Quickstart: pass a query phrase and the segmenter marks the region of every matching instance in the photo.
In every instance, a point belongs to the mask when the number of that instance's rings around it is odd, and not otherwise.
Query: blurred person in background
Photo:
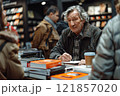
[[[96,51],[98,51],[95,53],[97,53],[94,59],[93,60],[93,65],[90,77],[88,78],[91,79],[105,79],[103,80],[109,79],[107,80],[114,79],[120,79],[120,0],[114,0],[114,2],[116,9],[117,15],[110,20],[108,22],[104,29],[102,34]]]
[[[39,49],[37,50],[42,50],[45,58],[47,58],[45,59],[49,58],[50,51],[56,44],[56,43],[59,39],[59,35],[57,31],[56,32],[57,27],[56,24],[59,18],[59,11],[57,7],[55,6],[50,6],[50,9],[49,7],[46,13],[46,15],[43,20],[44,21],[41,21],[37,27],[34,29],[36,29],[35,32],[33,39],[32,47],[35,48]]]
[[[61,20],[58,22],[57,22],[56,26],[57,24],[57,31],[59,34],[60,36],[62,33],[62,31],[68,27],[68,25],[67,21],[65,17],[65,13],[64,11],[61,15]]]
[[[64,62],[72,60],[81,60],[80,64],[81,63],[85,63],[84,56],[84,52],[89,51],[95,51],[96,49],[96,45],[97,47],[98,40],[101,34],[101,30],[98,28],[94,26],[89,24],[89,17],[87,13],[85,11],[80,5],[75,5],[77,6],[72,6],[67,9],[65,13],[67,14],[65,16],[69,26],[67,29],[63,30],[62,34],[59,40],[56,45],[51,51],[50,58],[55,59],[59,59],[63,61]]]
[[[11,31],[5,30],[5,23],[4,21],[5,17],[3,13],[2,0],[0,0],[0,79],[23,79],[24,75],[24,71],[19,60],[18,59],[18,53],[19,47],[17,46],[18,42],[18,35],[16,35],[16,33]]]

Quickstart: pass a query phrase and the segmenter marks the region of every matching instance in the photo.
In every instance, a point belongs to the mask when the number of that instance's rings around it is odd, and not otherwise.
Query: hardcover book
[[[40,68],[47,69],[58,66],[61,66],[62,64],[61,60],[49,59],[44,59],[44,60],[30,61],[30,63],[28,63],[28,67]]]
[[[66,73],[59,74],[57,75],[53,75],[51,76],[51,80],[83,80],[88,79],[88,74],[87,73],[77,72],[68,72]]]
[[[34,68],[28,67],[28,68],[29,71],[27,72],[36,74],[47,75],[48,76],[58,74],[66,72],[65,71],[65,65],[61,65],[63,66],[59,66],[48,69]]]

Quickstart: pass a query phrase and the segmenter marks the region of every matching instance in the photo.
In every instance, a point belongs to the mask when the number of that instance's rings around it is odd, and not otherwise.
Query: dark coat
[[[84,57],[84,52],[89,51],[95,51],[96,49],[97,43],[101,33],[101,30],[98,28],[89,24],[90,23],[86,23],[83,30],[83,37],[79,38],[81,39],[80,42],[80,55],[79,59],[83,59]],[[58,41],[56,45],[51,51],[50,58],[56,59],[65,52],[69,53],[72,57],[73,55],[73,49],[74,37],[73,39],[74,33],[69,29],[71,28],[68,28],[64,30],[61,36],[59,41]]]
[[[93,60],[93,68],[89,79],[109,79],[107,80],[114,79],[119,79],[120,81],[120,15],[118,15],[113,18],[114,19],[109,20],[109,21],[105,28],[104,29],[99,42],[97,49],[97,53],[94,59]]]
[[[57,31],[59,34],[60,35],[61,35],[63,30],[67,28],[68,28],[68,23],[64,21],[60,20],[62,21],[57,22],[56,26],[57,24]]]

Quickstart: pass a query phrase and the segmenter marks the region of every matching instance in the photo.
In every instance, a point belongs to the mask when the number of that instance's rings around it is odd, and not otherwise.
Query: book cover
[[[61,66],[62,64],[61,60],[49,59],[46,59],[42,60],[30,61],[30,64],[29,62],[28,67],[32,67],[39,68],[47,69],[58,66]]]
[[[57,75],[53,75],[51,76],[51,80],[83,80],[88,78],[88,74],[87,73],[77,72],[68,72],[66,73],[59,74]]]

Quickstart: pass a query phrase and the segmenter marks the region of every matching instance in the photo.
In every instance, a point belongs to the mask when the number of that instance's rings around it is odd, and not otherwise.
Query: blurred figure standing
[[[52,6],[49,8],[48,9],[46,13],[46,15],[43,20],[43,21],[40,22],[40,23],[36,28],[35,34],[34,34],[32,47],[35,48],[39,49],[37,50],[42,50],[45,57],[45,58],[49,58],[50,51],[56,44],[56,43],[59,39],[59,35],[57,31],[56,32],[57,27],[55,23],[58,21],[59,17],[59,11],[57,7],[53,6]]]
[[[67,21],[65,17],[65,13],[64,11],[61,15],[61,20],[58,22],[57,22],[56,26],[57,24],[57,31],[59,34],[60,36],[62,33],[62,31],[68,27],[68,25]]]
[[[13,32],[5,30],[5,24],[4,20],[5,18],[3,12],[2,4],[2,0],[0,0],[0,79],[23,79],[24,75],[24,72],[20,62],[18,59],[18,53],[19,47],[17,46],[18,42],[18,36],[14,33],[16,32]]]
[[[93,60],[93,65],[91,74],[89,79],[105,79],[103,80],[108,79],[108,80],[113,79],[120,79],[120,0],[114,0],[114,2],[116,9],[117,15],[108,22],[104,29],[98,45],[96,55],[94,59]]]

